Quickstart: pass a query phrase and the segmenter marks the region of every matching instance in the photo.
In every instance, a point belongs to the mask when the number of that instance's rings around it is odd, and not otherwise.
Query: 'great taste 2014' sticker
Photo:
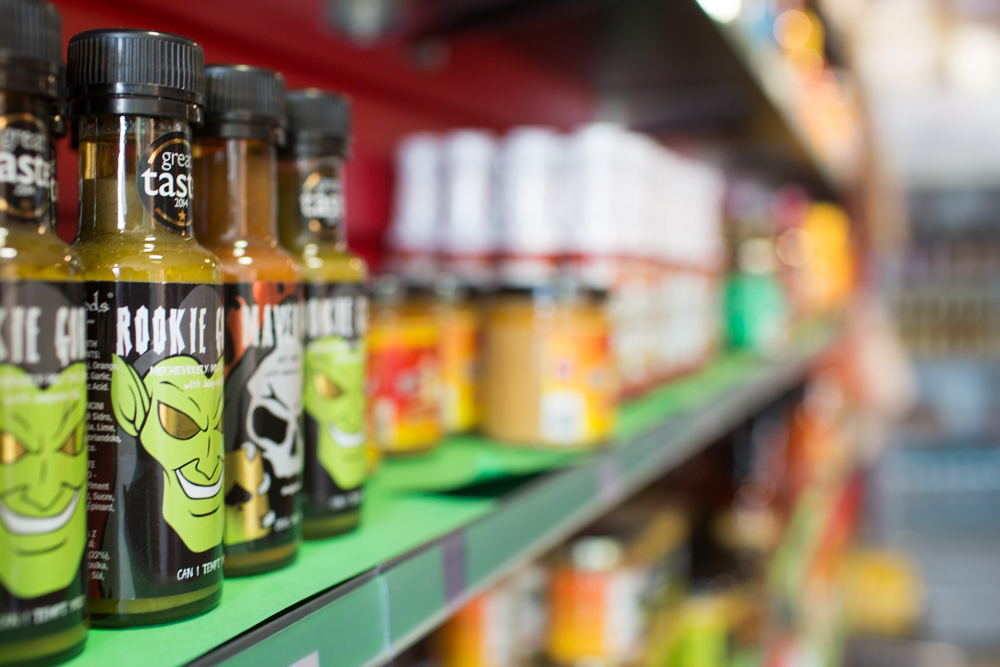
[[[52,145],[45,122],[35,114],[24,112],[0,115],[0,213],[22,221],[38,221],[48,214],[51,206],[54,174]]]
[[[136,169],[136,183],[141,200],[144,206],[157,222],[172,230],[182,232],[188,229],[191,223],[192,153],[191,143],[185,132],[169,132],[157,138],[143,152]]]

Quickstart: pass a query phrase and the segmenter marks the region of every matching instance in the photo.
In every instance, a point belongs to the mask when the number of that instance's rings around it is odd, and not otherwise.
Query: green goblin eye
[[[340,386],[335,383],[326,376],[318,372],[314,377],[314,387],[317,394],[323,398],[330,399],[334,399],[339,397],[344,393]]]
[[[161,402],[159,404],[158,413],[160,424],[166,433],[176,439],[185,440],[192,438],[201,430],[197,423],[186,414]]]
[[[83,439],[81,436],[81,428],[76,428],[68,437],[59,451],[70,456],[77,456],[82,450]]]
[[[5,465],[9,465],[14,463],[28,452],[16,437],[8,433],[0,432],[0,464]]]

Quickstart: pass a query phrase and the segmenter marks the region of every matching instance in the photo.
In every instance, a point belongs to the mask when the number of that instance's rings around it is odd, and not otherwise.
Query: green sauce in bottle
[[[302,342],[301,325],[302,295],[298,262],[277,243],[276,144],[285,121],[285,79],[276,72],[240,65],[212,65],[207,68],[206,123],[196,136],[194,176],[201,189],[195,203],[196,237],[218,256],[222,265],[226,342],[225,346],[226,520],[224,543],[226,576],[241,576],[277,569],[294,561],[301,539],[302,433]]]
[[[191,224],[191,194],[200,184],[192,176],[191,125],[203,121],[204,61],[200,44],[171,34],[133,30],[94,30],[75,35],[69,42],[67,72],[72,127],[80,149],[80,225],[75,243],[87,283],[90,452],[92,461],[88,515],[91,613],[95,625],[126,626],[172,621],[206,611],[219,603],[222,585],[223,487],[223,315],[219,259],[195,242]]]
[[[64,124],[61,115],[64,74],[61,53],[61,21],[56,8],[47,3],[34,0],[0,0],[0,665],[52,664],[68,658],[83,649],[87,631],[86,610],[87,565],[85,560],[87,488],[87,443],[86,422],[87,386],[84,294],[75,257],[55,235],[53,217],[55,169],[53,137]]]
[[[288,140],[278,162],[280,242],[301,261],[305,291],[304,328],[305,357],[304,372],[304,405],[305,465],[303,479],[303,534],[308,539],[325,537],[353,530],[359,524],[364,482],[367,472],[364,386],[366,355],[367,301],[365,261],[347,251],[344,223],[344,168],[349,140],[349,105],[345,98],[318,89],[291,91],[287,97]]]

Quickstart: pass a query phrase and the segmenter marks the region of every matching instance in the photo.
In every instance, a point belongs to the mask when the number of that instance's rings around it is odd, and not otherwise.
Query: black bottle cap
[[[205,80],[204,55],[200,44],[188,38],[168,33],[127,29],[102,29],[77,33],[69,42],[67,57],[67,77],[70,117],[96,114],[127,114],[158,118],[176,118],[200,125],[203,119]]]
[[[282,130],[285,125],[285,84],[283,75],[275,71],[244,65],[226,65],[214,64],[206,67],[205,126],[197,133],[201,136],[253,139],[268,141],[283,140]]]
[[[335,155],[346,157],[350,130],[350,104],[347,97],[330,92],[313,88],[289,91],[287,95],[287,130],[289,137],[287,144],[288,151],[301,155]]]
[[[62,59],[62,35],[61,20],[58,10],[51,4],[38,0],[0,0],[0,89],[5,90],[40,95],[61,103],[63,99],[65,82],[65,70]]]

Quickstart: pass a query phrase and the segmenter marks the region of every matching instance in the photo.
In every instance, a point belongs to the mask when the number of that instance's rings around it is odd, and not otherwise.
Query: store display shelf
[[[793,104],[791,87],[793,83],[777,53],[757,46],[738,22],[720,23],[713,21],[738,61],[778,116],[806,158],[829,193],[836,195],[844,190],[847,178],[835,165],[822,154],[808,135],[801,119]]]
[[[80,667],[126,662],[155,667],[180,665],[364,667],[383,663],[427,633],[478,591],[561,541],[653,479],[671,469],[803,380],[815,356],[829,345],[834,328],[820,325],[799,336],[780,360],[763,361],[746,354],[729,354],[693,377],[669,385],[625,406],[615,446],[596,454],[571,456],[508,449],[478,438],[452,439],[432,458],[389,461],[368,488],[362,529],[342,538],[305,544],[295,565],[271,574],[227,581],[221,607],[199,618],[159,627],[92,631],[85,652],[69,664]],[[507,479],[514,490],[492,495],[483,491],[482,483]],[[408,486],[401,482],[418,472],[436,482]]]

